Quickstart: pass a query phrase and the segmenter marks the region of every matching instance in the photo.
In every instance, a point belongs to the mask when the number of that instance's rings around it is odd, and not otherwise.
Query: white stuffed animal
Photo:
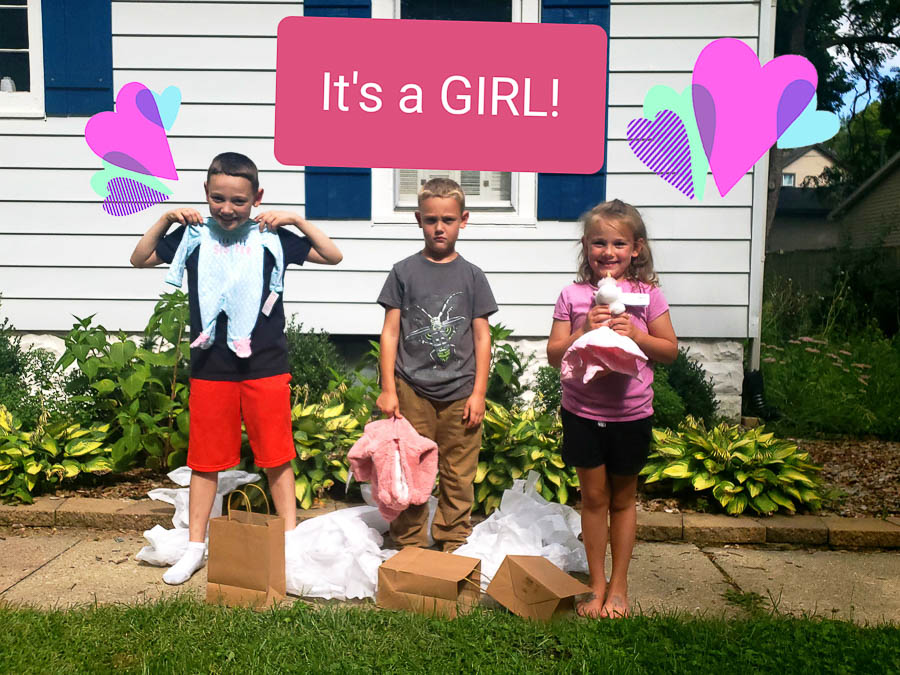
[[[610,313],[614,316],[620,315],[626,311],[626,307],[623,298],[624,294],[610,274],[605,278],[601,279],[598,285],[598,289],[595,294],[595,300],[597,304],[609,305]]]

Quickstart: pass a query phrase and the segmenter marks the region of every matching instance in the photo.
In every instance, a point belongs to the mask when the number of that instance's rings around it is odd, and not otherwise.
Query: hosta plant
[[[574,491],[569,489],[579,486],[574,469],[566,468],[560,454],[561,425],[556,414],[542,414],[534,409],[516,410],[511,411],[494,402],[487,400],[482,445],[475,480],[475,501],[474,510],[481,510],[488,514],[499,506],[503,491],[511,487],[514,480],[525,477],[529,471],[536,470],[541,476],[536,485],[536,490],[546,499],[565,504],[574,498]]]
[[[101,474],[111,472],[110,448],[106,442],[109,424],[84,427],[78,424],[66,423],[47,424],[45,414],[34,431],[23,431],[21,422],[0,404],[0,499],[7,501],[16,500],[27,503],[33,502],[32,494],[45,483],[52,485],[77,476],[83,472]]]
[[[739,515],[749,508],[760,514],[771,514],[782,508],[793,513],[800,505],[815,510],[821,503],[822,484],[818,474],[822,468],[811,462],[809,454],[800,450],[795,444],[765,432],[763,427],[746,430],[737,425],[720,424],[707,431],[703,422],[688,416],[676,431],[654,429],[652,447],[648,462],[640,473],[646,477],[645,482],[670,481],[674,492],[692,488],[698,492],[710,492],[714,498],[729,514]]]

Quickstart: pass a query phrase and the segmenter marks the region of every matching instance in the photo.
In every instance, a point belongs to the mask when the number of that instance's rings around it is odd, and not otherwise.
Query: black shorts
[[[561,456],[567,465],[582,468],[594,468],[606,464],[608,473],[618,475],[637,475],[647,461],[652,433],[652,416],[632,421],[618,422],[600,422],[576,415],[561,407],[563,434]]]

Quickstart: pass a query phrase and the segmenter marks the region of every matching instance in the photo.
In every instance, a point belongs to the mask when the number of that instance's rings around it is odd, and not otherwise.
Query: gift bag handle
[[[240,494],[243,498],[248,512],[252,512],[252,507],[248,496],[242,489],[235,489],[229,494],[227,502],[227,515],[229,520],[231,520],[231,499],[234,494]],[[254,487],[262,493],[267,510],[267,515],[271,514],[270,504],[268,498],[263,490],[256,483],[251,483],[244,487]]]

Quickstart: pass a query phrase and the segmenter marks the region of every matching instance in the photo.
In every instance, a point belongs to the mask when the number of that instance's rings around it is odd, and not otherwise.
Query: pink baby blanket
[[[561,365],[561,376],[562,380],[579,379],[586,384],[605,371],[624,373],[643,381],[638,372],[638,361],[648,361],[647,357],[632,339],[615,332],[607,326],[602,326],[585,334],[574,342],[564,354]]]
[[[438,466],[438,447],[435,442],[417,433],[413,426],[404,418],[387,418],[367,423],[363,435],[350,450],[348,457],[352,473],[358,480],[371,482],[373,497],[382,516],[390,522],[411,504],[422,504],[427,501],[434,487]]]

